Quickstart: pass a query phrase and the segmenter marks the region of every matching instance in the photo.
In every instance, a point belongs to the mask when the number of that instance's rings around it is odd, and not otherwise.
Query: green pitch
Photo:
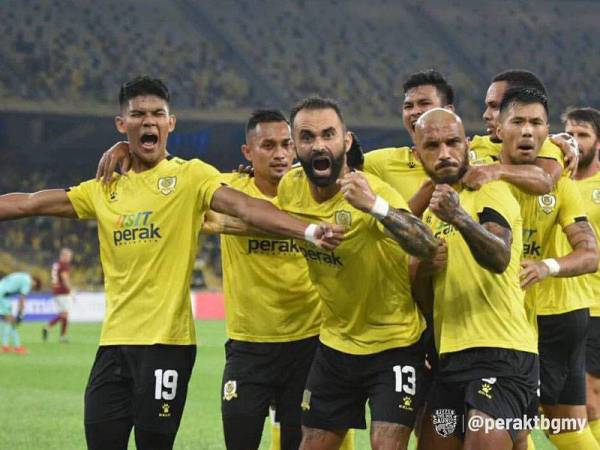
[[[70,324],[70,344],[58,344],[57,329],[53,329],[48,343],[41,343],[41,323],[24,323],[20,328],[22,340],[30,351],[30,355],[0,354],[0,448],[19,450],[80,450],[86,448],[82,421],[83,413],[83,392],[97,347],[100,324]],[[186,409],[175,445],[176,450],[224,450],[220,417],[220,383],[224,357],[223,344],[225,340],[224,323],[219,321],[205,321],[196,323],[199,345],[195,368],[189,391]],[[358,431],[356,438],[356,450],[370,449],[366,431]],[[553,448],[541,434],[536,434],[537,450],[548,450]],[[266,426],[260,450],[268,450],[270,445],[270,433]],[[136,448],[131,440],[130,449]]]

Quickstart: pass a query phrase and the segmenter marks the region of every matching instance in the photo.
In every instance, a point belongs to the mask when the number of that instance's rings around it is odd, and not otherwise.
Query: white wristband
[[[557,260],[553,258],[548,258],[550,259],[546,259],[542,260],[542,264],[543,263],[548,267],[550,276],[554,276],[558,274],[560,271],[560,265]]]
[[[376,196],[375,202],[370,212],[370,214],[379,220],[382,220],[386,218],[389,212],[389,203],[380,196]]]
[[[309,224],[306,228],[304,232],[304,236],[306,241],[316,244],[317,240],[315,236],[315,233],[317,229],[317,225],[315,224]]]

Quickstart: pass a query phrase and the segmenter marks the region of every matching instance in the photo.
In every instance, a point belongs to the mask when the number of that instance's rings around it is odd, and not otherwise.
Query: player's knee
[[[373,422],[371,429],[371,445],[373,450],[393,450],[398,449],[403,450],[407,449],[411,430],[411,428],[400,424],[385,422]]]

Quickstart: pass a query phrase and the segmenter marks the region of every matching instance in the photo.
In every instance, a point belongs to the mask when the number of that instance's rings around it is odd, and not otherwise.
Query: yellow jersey
[[[307,338],[318,334],[321,322],[321,312],[319,295],[309,279],[307,264],[299,249],[297,241],[287,238],[252,237],[228,235],[222,234],[221,239],[221,246],[227,333],[231,339],[254,342],[283,342]],[[256,185],[255,178],[244,174],[224,174],[221,180],[229,186],[253,197],[276,203],[276,198],[271,198],[263,194]]]
[[[523,259],[539,260],[564,256],[572,251],[564,232],[564,228],[586,217],[581,197],[573,180],[563,175],[550,193],[538,196],[525,193],[513,186],[511,190],[521,205],[523,220]],[[589,306],[591,299],[585,277],[548,277],[540,282],[533,285],[526,290],[526,303],[529,314],[542,315],[560,314]]]
[[[454,352],[476,347],[488,347],[509,349],[537,353],[537,339],[528,321],[524,305],[524,294],[520,288],[518,275],[522,245],[522,221],[519,205],[511,193],[508,183],[496,181],[484,185],[480,190],[474,191],[463,189],[459,191],[460,205],[475,221],[479,222],[479,215],[487,208],[494,210],[502,216],[510,226],[512,231],[511,260],[504,273],[497,274],[481,267],[474,258],[465,240],[458,230],[438,218],[429,210],[425,211],[424,220],[431,228],[435,236],[446,240],[448,248],[448,259],[446,268],[433,277],[434,297],[434,325],[436,348],[440,354]]]
[[[311,194],[308,179],[301,168],[292,169],[281,181],[278,190],[279,207],[307,221],[335,223],[346,226],[345,238],[334,251],[325,251],[305,242],[299,243],[300,250],[308,261],[309,275],[322,300],[323,323],[321,327],[320,339],[325,345],[348,354],[374,354],[391,348],[408,346],[418,342],[426,324],[411,295],[408,273],[408,255],[384,233],[384,226],[371,215],[355,209],[344,198],[341,192],[321,203],[316,202]],[[392,207],[408,210],[407,202],[390,186],[371,174],[365,175],[373,191],[388,201]],[[386,253],[383,248],[394,248],[393,252]],[[387,245],[376,245],[383,241],[388,241]]]
[[[79,218],[97,220],[101,260],[105,279],[106,313],[101,332],[100,345],[145,345],[158,344],[188,345],[196,343],[190,296],[190,278],[197,250],[197,240],[204,213],[209,209],[214,192],[221,187],[216,169],[198,160],[187,161],[177,158],[163,160],[152,169],[139,173],[129,172],[127,176],[117,176],[108,188],[95,180],[90,180],[68,190],[67,194]]]
[[[490,136],[484,136],[474,135],[470,142],[469,155],[470,163],[474,165],[483,165],[498,161],[502,148],[502,143],[495,143],[491,141]],[[546,139],[543,144],[537,157],[557,160],[564,170],[564,156],[560,148],[554,144],[548,139]]]
[[[396,191],[400,193],[405,200],[409,201],[425,181],[429,178],[420,162],[416,159],[411,148],[407,147],[400,147],[398,148],[387,148],[371,151],[365,154],[364,171],[375,175],[393,187]]]
[[[580,192],[588,218],[597,238],[600,236],[600,172],[598,172],[591,177],[584,179],[574,181]],[[584,276],[587,280],[591,293],[593,301],[590,306],[590,315],[594,317],[600,317],[600,271]]]

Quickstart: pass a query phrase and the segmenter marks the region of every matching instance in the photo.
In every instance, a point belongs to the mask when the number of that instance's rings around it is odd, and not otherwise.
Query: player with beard
[[[467,190],[459,182],[469,167],[467,142],[461,120],[453,113],[444,109],[434,109],[422,115],[417,122],[415,136],[416,154],[436,186],[424,218],[436,237],[444,240],[447,250],[444,258],[435,258],[428,262],[415,260],[414,290],[418,296],[433,305],[436,347],[440,356],[438,373],[428,399],[418,449],[431,450],[455,449],[463,447],[459,439],[464,438],[464,449],[511,449],[514,432],[503,429],[463,431],[462,425],[472,416],[499,418],[520,418],[535,395],[538,377],[537,346],[533,330],[527,320],[518,275],[521,246],[522,221],[519,206],[507,183],[499,180],[486,184],[479,190]]]
[[[292,135],[302,168],[293,169],[279,182],[278,201],[281,208],[302,218],[342,224],[346,227],[345,240],[334,252],[322,252],[312,246],[300,244],[301,250],[308,262],[309,275],[322,299],[323,322],[320,332],[320,342],[307,382],[303,398],[303,431],[302,450],[338,449],[348,428],[366,428],[364,410],[367,399],[371,409],[371,444],[374,449],[406,449],[421,394],[419,389],[424,357],[419,342],[425,323],[411,296],[407,270],[408,253],[428,259],[434,255],[437,245],[430,232],[418,219],[410,214],[406,202],[396,191],[373,175],[350,172],[346,164],[346,153],[351,145],[351,135],[347,131],[338,105],[333,101],[313,96],[300,102],[291,112]],[[392,255],[384,253],[377,242],[387,240],[404,249]]]
[[[600,147],[600,111],[592,108],[573,108],[567,110],[562,117],[565,127],[565,131],[576,139],[579,147],[580,154],[578,168],[575,179],[583,200],[590,224],[594,229],[596,236],[600,236],[600,163],[599,159]],[[586,407],[589,426],[596,439],[600,444],[600,272],[596,272],[586,278],[592,290],[593,303],[590,307],[590,315],[586,345]]]
[[[133,426],[138,449],[171,449],[182,415],[196,352],[194,324],[190,304],[190,277],[203,215],[209,208],[244,219],[249,224],[264,231],[297,239],[308,239],[332,251],[342,238],[341,228],[333,225],[310,225],[282,212],[269,202],[253,198],[220,184],[217,170],[198,160],[186,161],[168,156],[166,146],[168,136],[175,126],[175,118],[169,110],[170,92],[160,80],[139,76],[122,86],[119,94],[120,112],[115,121],[118,131],[127,135],[132,154],[132,169],[127,177],[116,177],[108,189],[94,179],[67,190],[55,189],[29,194],[17,193],[0,196],[0,220],[43,215],[97,220],[107,302],[107,311],[100,338],[100,345],[86,390],[85,401],[85,425],[88,448],[93,450],[126,449]]]
[[[588,308],[592,300],[585,277],[573,278],[578,275],[595,271],[598,263],[596,240],[586,216],[581,197],[573,181],[562,176],[550,193],[541,196],[529,195],[513,186],[512,192],[519,202],[523,219],[523,255],[521,276],[521,287],[526,289],[525,304],[532,323],[537,326],[540,359],[541,403],[545,414],[551,418],[585,419],[585,338],[589,314]],[[501,104],[497,131],[502,140],[501,164],[518,165],[533,164],[548,134],[548,110],[546,96],[535,90],[513,89],[506,92]],[[568,430],[549,437],[559,449],[584,448],[597,448],[588,427],[582,431]],[[536,415],[538,403],[536,398],[528,410],[528,416]],[[518,445],[524,446],[522,435]]]

